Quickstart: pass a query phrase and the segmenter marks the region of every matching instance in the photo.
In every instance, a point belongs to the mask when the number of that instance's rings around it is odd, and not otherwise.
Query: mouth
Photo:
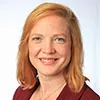
[[[59,58],[40,58],[40,61],[45,65],[51,65],[55,63],[58,59]]]

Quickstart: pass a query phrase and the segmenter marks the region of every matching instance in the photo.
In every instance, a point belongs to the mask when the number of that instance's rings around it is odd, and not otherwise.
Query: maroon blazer
[[[100,100],[99,94],[98,96],[87,84],[84,84],[83,88],[82,89],[79,93],[76,93],[72,92],[68,86],[68,85],[65,86],[60,94],[57,98],[56,100]],[[23,90],[22,87],[19,86],[16,90],[14,96],[13,95],[13,100],[29,100],[34,92],[34,89],[29,89]]]

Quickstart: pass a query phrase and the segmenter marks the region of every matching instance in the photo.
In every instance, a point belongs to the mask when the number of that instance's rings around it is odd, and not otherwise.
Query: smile
[[[40,58],[40,61],[45,65],[51,65],[55,63],[58,59],[59,58]]]

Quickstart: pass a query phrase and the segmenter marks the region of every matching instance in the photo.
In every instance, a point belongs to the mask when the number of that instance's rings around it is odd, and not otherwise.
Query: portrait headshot
[[[1,18],[6,20],[1,20],[3,28],[1,28],[1,32],[4,32],[4,34],[0,40],[4,41],[4,39],[9,42],[0,42],[6,46],[2,46],[3,50],[1,52],[1,64],[5,66],[2,68],[1,75],[1,79],[7,79],[2,81],[1,85],[6,87],[1,87],[2,93],[6,89],[10,94],[6,96],[2,95],[2,99],[23,100],[100,100],[100,80],[99,75],[100,65],[99,58],[100,46],[99,42],[100,42],[99,38],[100,26],[100,5],[98,0],[96,2],[93,0],[90,4],[90,0],[80,1],[76,0],[75,4],[72,0],[65,1],[59,0],[42,0],[44,1],[38,0],[40,1],[25,1],[25,3],[19,1],[13,2],[4,2],[0,4],[2,9],[8,13],[1,13]],[[6,74],[2,78],[2,74],[4,74],[4,70]],[[6,4],[5,9],[3,8]],[[3,24],[6,22],[8,24]],[[9,45],[6,44],[9,43]],[[6,65],[6,71],[5,69]],[[7,64],[6,62],[7,59]]]
[[[17,79],[20,84],[21,85],[17,88],[13,97],[13,100],[66,100],[100,100],[99,95],[94,92],[86,83],[85,81],[90,81],[87,77],[83,75],[83,70],[82,70],[84,58],[83,44],[82,39],[79,23],[77,18],[73,11],[68,7],[57,3],[50,3],[46,2],[46,3],[41,4],[32,11],[28,16],[25,22],[20,42],[18,52],[17,73]]]

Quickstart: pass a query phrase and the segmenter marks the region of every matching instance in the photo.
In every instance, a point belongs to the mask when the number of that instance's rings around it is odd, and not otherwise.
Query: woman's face
[[[40,73],[44,75],[55,75],[59,73],[64,72],[64,71],[70,60],[71,56],[71,44],[69,32],[67,25],[67,23],[65,19],[61,17],[54,15],[50,16],[48,16],[40,19],[35,25],[32,29],[29,38],[28,46],[29,48],[29,57],[30,61],[35,68],[37,69],[38,73]]]

